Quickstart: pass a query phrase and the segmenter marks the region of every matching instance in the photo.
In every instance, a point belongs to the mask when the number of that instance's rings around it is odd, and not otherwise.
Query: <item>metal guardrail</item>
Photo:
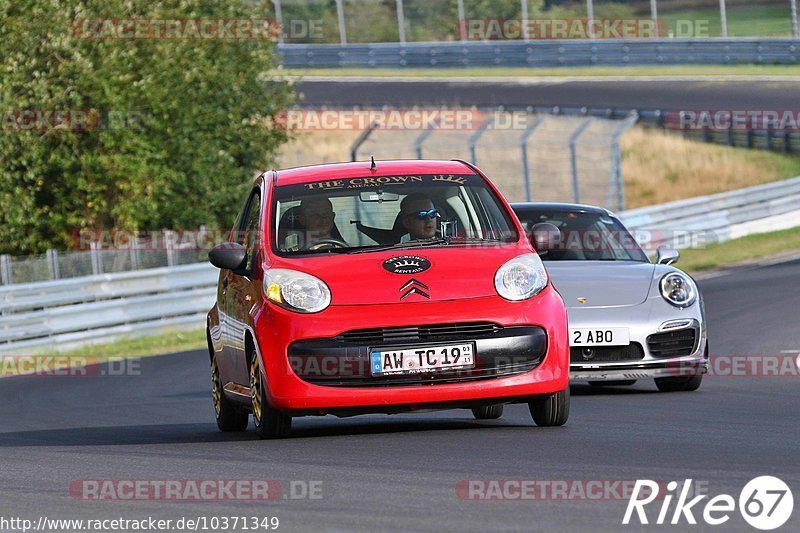
[[[663,244],[681,248],[720,242],[754,233],[800,226],[800,177],[732,191],[625,211],[618,214],[631,231],[643,230],[644,242],[639,241],[648,252]]]
[[[122,334],[150,333],[171,328],[200,327],[216,296],[217,270],[208,263],[143,270],[0,287],[0,353],[10,353],[46,345],[64,347],[94,341],[105,341]]]
[[[92,342],[109,341],[121,335],[149,334],[174,329],[203,327],[206,313],[215,300],[218,270],[206,263],[0,287],[0,354],[18,355],[30,349],[57,346],[61,349]],[[649,240],[640,244],[649,252],[662,244],[684,247],[693,244],[692,235],[714,236],[713,240],[721,241],[763,231],[800,226],[800,177],[728,192],[620,212],[620,216],[634,233]]]
[[[430,42],[351,44],[281,44],[277,48],[285,68],[386,68],[500,66],[533,67],[658,65],[783,64],[798,64],[800,60],[800,40],[787,38],[696,38],[692,39],[646,39],[494,41],[466,42]]]

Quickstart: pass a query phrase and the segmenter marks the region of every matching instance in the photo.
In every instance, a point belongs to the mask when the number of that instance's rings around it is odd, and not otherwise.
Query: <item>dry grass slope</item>
[[[721,192],[783,179],[800,175],[800,157],[710,144],[686,139],[672,133],[635,127],[622,137],[623,174],[628,208],[632,208]]]

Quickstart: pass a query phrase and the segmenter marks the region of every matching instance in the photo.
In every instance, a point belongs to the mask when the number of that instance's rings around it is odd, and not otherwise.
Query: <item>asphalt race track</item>
[[[697,110],[788,110],[797,108],[798,80],[787,80],[679,79],[631,78],[623,80],[576,80],[553,78],[542,80],[526,78],[501,81],[489,79],[475,81],[438,79],[421,79],[387,80],[379,78],[365,79],[342,77],[338,78],[307,79],[297,84],[298,93],[304,95],[301,104],[311,106],[356,106],[373,107],[386,105],[400,107],[417,105],[480,106],[492,107],[502,105],[508,107],[543,106],[583,106],[678,110],[682,109]]]
[[[777,475],[800,495],[800,454],[799,377],[741,377],[707,376],[701,389],[693,393],[658,393],[651,382],[603,390],[573,385],[572,415],[565,428],[535,428],[525,406],[508,406],[502,420],[477,422],[468,411],[348,418],[305,418],[296,420],[294,438],[280,441],[259,441],[252,431],[239,435],[219,434],[213,421],[207,355],[200,351],[141,360],[141,375],[90,377],[20,377],[0,380],[3,408],[0,414],[0,515],[32,518],[115,518],[223,516],[278,516],[284,531],[338,530],[547,531],[753,531],[736,511],[724,527],[620,525],[628,501],[614,498],[600,501],[463,501],[454,490],[460,480],[513,479],[564,480],[697,480],[712,494],[738,495],[746,482],[760,475]],[[740,269],[700,282],[707,304],[712,356],[773,354],[800,349],[798,314],[800,260],[765,267]],[[322,480],[322,498],[265,502],[85,501],[70,496],[70,482],[86,479],[217,479],[278,479],[284,488],[293,480]],[[797,509],[783,530],[800,531],[800,513]],[[654,521],[659,508],[649,512]]]

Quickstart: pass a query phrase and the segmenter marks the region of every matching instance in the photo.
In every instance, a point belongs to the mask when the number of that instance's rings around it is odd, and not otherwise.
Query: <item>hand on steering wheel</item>
[[[319,250],[327,248],[347,248],[349,245],[345,242],[341,240],[332,238],[324,238],[326,239],[321,239],[312,244],[307,246],[306,249],[311,250]]]

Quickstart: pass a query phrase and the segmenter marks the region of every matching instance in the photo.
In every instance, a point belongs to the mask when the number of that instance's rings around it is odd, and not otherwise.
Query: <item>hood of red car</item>
[[[290,268],[312,274],[325,282],[331,290],[332,305],[369,305],[390,303],[440,301],[495,296],[494,276],[498,268],[508,260],[528,251],[513,245],[498,247],[483,247],[451,245],[445,247],[412,249],[285,259],[275,263],[273,267]]]

